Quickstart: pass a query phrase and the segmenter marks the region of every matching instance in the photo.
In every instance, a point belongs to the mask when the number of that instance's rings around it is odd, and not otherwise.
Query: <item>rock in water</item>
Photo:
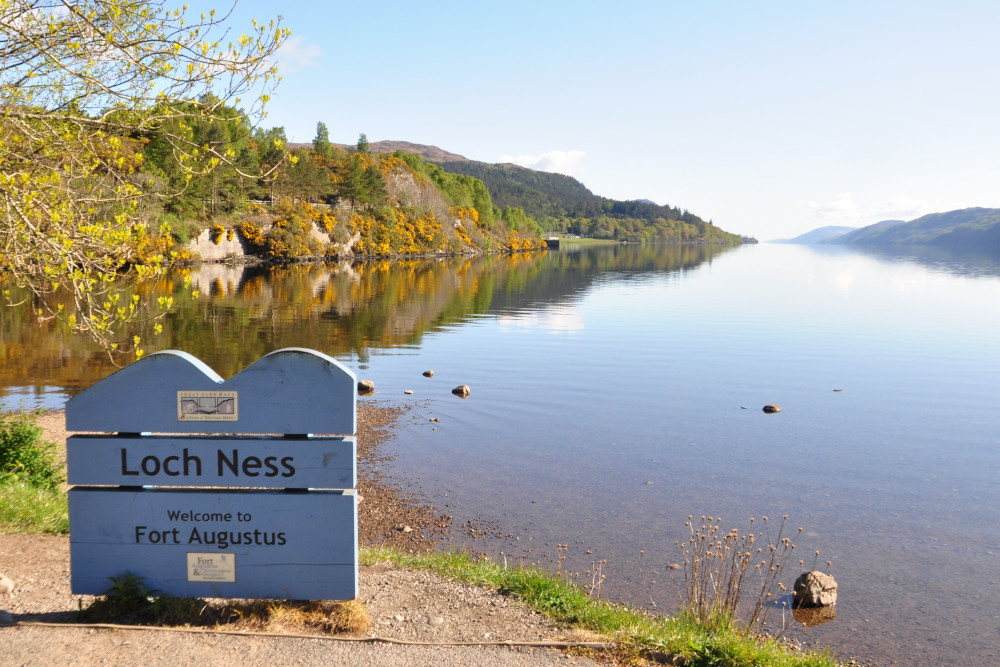
[[[837,583],[832,576],[820,571],[811,571],[800,575],[794,584],[794,595],[793,608],[814,607],[822,607],[835,605],[837,600]]]
[[[428,370],[423,372],[423,376],[430,378],[431,378],[435,375],[433,370]]]
[[[370,380],[362,380],[358,382],[358,393],[369,393],[374,392],[374,382]]]
[[[777,413],[781,411],[781,407],[777,405],[773,404],[768,404],[763,407],[763,412],[770,414]]]
[[[468,385],[463,384],[456,387],[452,390],[452,393],[463,398],[470,396],[471,391]]]

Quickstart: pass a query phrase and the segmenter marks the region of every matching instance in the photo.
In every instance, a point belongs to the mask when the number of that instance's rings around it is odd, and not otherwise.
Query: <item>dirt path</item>
[[[234,635],[140,629],[109,629],[20,625],[39,621],[62,624],[75,622],[79,604],[87,605],[91,598],[71,594],[69,578],[69,540],[66,536],[0,535],[0,571],[16,583],[13,595],[0,595],[0,610],[6,611],[17,625],[0,626],[0,665],[182,664],[317,665],[591,665],[602,664],[562,649],[493,645],[499,642],[523,643],[601,640],[555,627],[542,616],[523,607],[516,600],[482,588],[451,582],[426,571],[400,569],[388,563],[360,568],[360,598],[371,618],[371,629],[355,639],[376,638],[425,644],[364,643],[286,635],[304,632],[299,626],[282,630],[283,636]],[[362,543],[385,542],[408,548],[429,548],[435,534],[451,529],[449,520],[403,496],[380,480],[365,475],[366,462],[377,460],[378,438],[400,413],[389,408],[366,406],[359,409],[359,492],[365,497],[358,512]],[[50,413],[41,418],[48,440],[65,442],[62,414]],[[446,646],[448,642],[476,643],[472,646]],[[401,525],[411,526],[411,531],[398,530]]]

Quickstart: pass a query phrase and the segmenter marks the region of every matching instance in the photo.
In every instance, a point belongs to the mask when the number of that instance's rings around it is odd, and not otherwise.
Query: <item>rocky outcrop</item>
[[[187,245],[185,249],[189,251],[193,257],[199,258],[203,261],[221,261],[227,259],[242,259],[248,254],[245,242],[238,234],[234,232],[230,241],[228,230],[216,238],[211,229],[206,229]]]
[[[442,221],[452,218],[448,205],[441,193],[432,183],[418,176],[410,169],[392,169],[385,177],[386,188],[394,205],[405,207],[413,207],[432,211],[437,219]]]

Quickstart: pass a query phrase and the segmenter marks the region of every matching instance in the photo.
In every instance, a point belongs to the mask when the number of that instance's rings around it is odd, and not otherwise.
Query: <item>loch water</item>
[[[722,518],[723,528],[746,528],[750,517],[776,525],[786,513],[798,552],[782,583],[815,566],[836,576],[840,589],[835,621],[806,629],[790,618],[785,634],[808,645],[831,645],[839,655],[912,665],[1000,663],[1000,331],[1000,262],[988,256],[964,257],[915,249],[885,253],[842,248],[761,244],[734,248],[618,245],[573,247],[538,254],[267,269],[210,265],[171,276],[156,288],[177,304],[147,349],[185,349],[227,378],[271,350],[294,345],[325,351],[377,386],[376,395],[358,399],[411,406],[386,448],[385,474],[456,520],[483,529],[477,540],[456,529],[453,543],[496,556],[556,565],[582,575],[602,561],[602,595],[669,612],[677,607],[683,573],[668,566],[682,561],[674,541],[685,539],[687,516]],[[71,395],[115,370],[102,353],[51,323],[38,323],[24,307],[0,310],[1,380],[4,407],[58,407]],[[458,383],[471,386],[466,400],[450,394]],[[780,404],[779,414],[764,414],[764,404]],[[781,626],[781,611],[771,614],[771,627]]]

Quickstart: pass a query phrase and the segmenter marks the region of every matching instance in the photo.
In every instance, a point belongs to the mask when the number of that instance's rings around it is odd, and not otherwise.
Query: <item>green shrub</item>
[[[181,246],[185,245],[198,236],[204,228],[201,225],[188,219],[184,219],[173,213],[163,213],[160,218],[160,224],[165,223],[169,228],[169,232],[172,239],[175,244]]]
[[[55,457],[55,445],[41,440],[42,430],[37,424],[33,414],[23,413],[0,415],[0,479],[16,479],[36,487],[55,490],[64,479],[59,465]]]

